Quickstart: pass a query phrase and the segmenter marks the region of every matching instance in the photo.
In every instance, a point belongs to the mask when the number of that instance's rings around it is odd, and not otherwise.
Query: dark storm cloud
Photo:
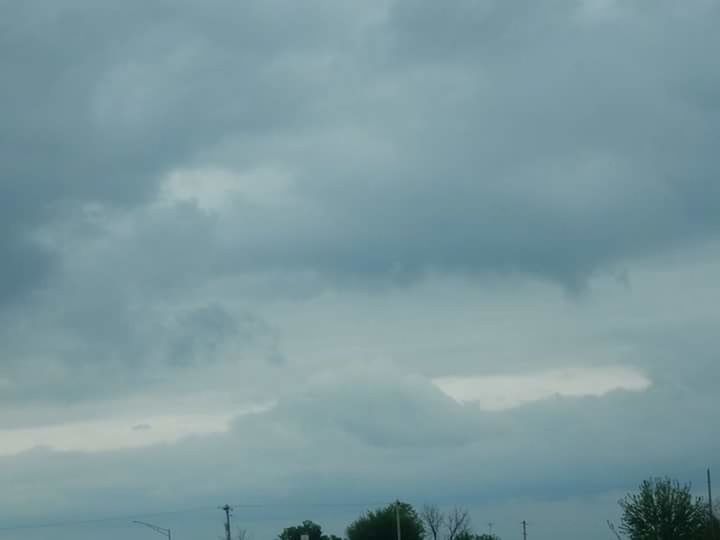
[[[327,62],[296,59],[306,70],[304,79],[289,68],[287,92],[298,97],[299,110],[313,111],[311,124],[278,129],[272,136],[240,137],[224,142],[226,148],[210,152],[218,164],[242,175],[269,164],[290,172],[293,193],[304,203],[279,207],[245,204],[240,196],[234,214],[226,217],[214,257],[224,272],[311,271],[343,281],[384,280],[403,281],[429,270],[481,273],[517,273],[541,276],[575,287],[592,273],[630,259],[717,237],[720,198],[714,177],[719,173],[712,142],[718,138],[718,109],[712,97],[720,91],[720,81],[703,69],[701,59],[716,45],[710,26],[718,8],[709,6],[679,14],[668,4],[626,6],[617,18],[583,15],[580,2],[561,2],[546,10],[526,1],[513,4],[460,2],[440,9],[412,3],[393,5],[385,22],[369,27],[352,47],[339,47]],[[672,27],[678,39],[669,52],[661,28]],[[314,80],[308,95],[291,82]],[[193,164],[201,171],[209,164],[200,157]]]
[[[707,52],[718,45],[711,29],[718,6],[693,3],[683,14],[667,3],[622,5],[616,18],[583,14],[583,2],[565,1],[545,5],[524,1],[509,3],[463,1],[440,7],[423,2],[390,3],[385,20],[368,16],[381,4],[341,9],[323,1],[300,7],[282,2],[233,4],[220,1],[201,9],[196,3],[131,3],[109,9],[85,2],[63,3],[62,7],[32,1],[5,9],[3,111],[3,204],[23,216],[2,240],[8,263],[3,290],[22,292],[47,273],[48,255],[22,243],[22,236],[83,203],[138,204],[154,191],[160,174],[202,159],[220,141],[235,140],[240,171],[269,159],[290,170],[299,192],[313,203],[314,212],[239,209],[236,244],[224,247],[232,271],[309,270],[339,276],[402,279],[430,270],[528,273],[576,284],[596,269],[638,255],[717,235],[720,200],[712,140],[717,140],[719,79],[707,68]],[[662,32],[668,27],[676,38],[670,48]],[[371,140],[382,152],[375,155],[367,148]],[[298,156],[286,146],[306,148]]]
[[[309,278],[311,293],[332,285],[406,283],[428,271],[478,274],[527,273],[578,288],[592,272],[623,265],[628,260],[717,237],[720,209],[714,141],[718,140],[720,77],[707,66],[718,39],[712,30],[720,7],[693,1],[681,12],[670,2],[618,4],[609,13],[587,10],[584,2],[456,2],[442,8],[427,2],[377,2],[344,6],[319,0],[300,6],[289,2],[128,3],[110,8],[86,1],[51,3],[35,1],[3,5],[0,193],[0,300],[16,302],[4,319],[5,377],[25,381],[9,394],[40,397],[72,380],[70,394],[95,394],[109,367],[109,387],[128,388],[150,376],[144,366],[190,366],[242,341],[253,343],[271,365],[286,363],[279,340],[244,306],[230,308],[221,284],[214,288],[215,302],[202,298],[213,281],[248,276],[269,294],[293,295]],[[202,209],[189,199],[160,204],[169,175],[195,173],[189,183],[202,187],[217,169],[255,188],[264,185],[263,169],[288,177],[288,182],[258,202],[244,192],[215,195],[227,203],[222,211]],[[38,381],[30,376],[39,364],[56,366]],[[44,290],[22,306],[23,292]],[[675,37],[671,47],[665,38],[668,27]],[[82,377],[66,371],[83,365]]]
[[[239,354],[244,348],[260,345],[263,350],[263,355],[268,362],[281,365],[285,359],[279,348],[274,330],[263,320],[257,316],[246,312],[235,315],[229,313],[217,304],[195,309],[187,313],[181,313],[177,318],[170,333],[167,357],[170,364],[177,367],[200,365],[220,359],[223,349],[228,350],[228,345],[232,343],[234,354]]]
[[[24,293],[32,289],[47,278],[50,271],[52,260],[51,255],[40,248],[9,233],[5,232],[4,234],[0,233],[0,259],[3,263],[0,267],[0,304],[5,304],[15,299],[22,298]]]
[[[616,20],[582,21],[578,2],[561,2],[546,6],[537,3],[460,2],[440,7],[423,3],[395,3],[386,27],[392,67],[380,75],[395,93],[377,104],[375,133],[395,151],[395,159],[369,172],[343,171],[349,179],[333,190],[337,178],[320,186],[335,209],[336,228],[348,241],[330,240],[327,251],[308,240],[309,253],[341,271],[390,272],[395,265],[412,270],[437,267],[476,272],[504,270],[526,272],[571,282],[605,266],[632,257],[717,235],[720,199],[715,179],[720,172],[711,147],[718,138],[718,106],[710,97],[720,92],[720,79],[702,66],[708,51],[718,45],[709,26],[718,14],[716,5],[679,14],[668,4],[622,5],[626,12]],[[667,45],[664,28],[673,28],[673,46]]]
[[[190,388],[199,382],[196,371],[237,366],[249,370],[257,370],[257,365],[280,366],[285,362],[284,352],[272,328],[261,318],[246,312],[230,312],[215,304],[177,310],[169,319],[159,313],[134,309],[120,304],[91,306],[85,302],[79,306],[65,306],[45,319],[34,318],[35,323],[53,330],[36,341],[32,341],[32,331],[23,330],[28,320],[21,318],[3,334],[6,352],[0,372],[11,381],[0,396],[0,401],[9,407],[5,415],[0,415],[0,428],[12,422],[12,405],[25,403],[70,405],[97,400],[106,400],[124,396],[137,396],[151,389],[166,391],[169,383],[179,389],[179,380],[188,379]],[[71,308],[79,308],[79,312],[70,312]]]
[[[86,202],[125,206],[139,204],[156,189],[157,175],[230,133],[262,133],[281,125],[287,128],[297,119],[298,100],[302,100],[302,82],[286,91],[285,74],[273,72],[272,59],[284,51],[298,52],[319,45],[333,27],[333,10],[320,11],[321,3],[301,9],[277,2],[235,4],[217,1],[214,10],[200,9],[198,3],[134,2],[110,7],[83,0],[55,3],[34,0],[17,4],[3,4],[0,50],[3,82],[0,92],[0,209],[2,229],[0,244],[3,267],[0,299],[33,289],[47,273],[51,254],[27,243],[26,237],[38,228],[75,212]],[[290,20],[299,24],[297,32],[286,32]]]

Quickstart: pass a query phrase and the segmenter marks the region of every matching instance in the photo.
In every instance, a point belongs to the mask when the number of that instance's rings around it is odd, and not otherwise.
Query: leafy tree
[[[619,503],[623,511],[622,522],[620,530],[629,536],[631,540],[697,540],[703,538],[708,528],[708,511],[701,498],[694,499],[689,485],[682,485],[668,478],[657,478],[644,481],[640,486],[638,493],[626,495]]]
[[[460,533],[456,536],[456,540],[500,540],[499,537],[493,534],[486,534],[488,533],[478,535],[478,534],[473,533],[469,530],[465,530]]]
[[[278,535],[279,540],[301,540],[303,535],[307,535],[310,540],[341,540],[334,535],[323,535],[321,526],[309,520],[304,520],[301,525],[285,528],[279,536]]]
[[[424,526],[422,521],[412,506],[406,503],[398,503],[373,511],[369,511],[352,523],[347,529],[348,540],[396,540],[396,505],[399,511],[402,540],[423,540],[425,532]]]

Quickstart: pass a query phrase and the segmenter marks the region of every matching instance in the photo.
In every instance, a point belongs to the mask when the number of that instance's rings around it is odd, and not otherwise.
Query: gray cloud
[[[274,410],[236,419],[230,432],[140,450],[77,454],[41,449],[0,460],[1,505],[10,521],[34,518],[28,500],[59,517],[84,511],[108,514],[118,500],[125,509],[178,507],[204,499],[240,495],[270,500],[343,499],[350,485],[358,498],[395,498],[399,489],[421,498],[488,502],[486,498],[606,496],[647,473],[695,474],[687,463],[707,463],[718,452],[718,439],[706,430],[714,407],[717,250],[720,208],[717,153],[720,78],[713,66],[720,6],[708,1],[560,2],[460,0],[451,4],[385,0],[342,4],[332,1],[129,1],[111,8],[88,0],[30,1],[0,6],[0,343],[0,430],[111,418],[117,411],[140,417],[238,410],[277,399]],[[551,400],[495,415],[455,403],[430,384],[432,376],[536,372],[560,366],[617,365],[641,368],[655,384],[647,393]]]
[[[279,2],[238,5],[219,1],[216,11],[200,10],[193,1],[171,8],[162,2],[152,4],[132,3],[106,10],[84,0],[79,0],[51,6],[45,1],[33,1],[14,6],[3,6],[3,43],[1,60],[4,65],[2,147],[1,161],[3,226],[2,244],[6,262],[2,289],[20,292],[38,282],[34,263],[32,272],[8,271],[30,265],[38,257],[16,247],[18,239],[58,216],[77,211],[78,206],[91,201],[120,206],[139,204],[155,191],[157,175],[231,133],[262,133],[295,117],[294,92],[284,92],[279,73],[273,73],[263,56],[314,48],[333,25],[320,24],[316,15],[323,6],[301,11]],[[291,43],[272,38],[284,35],[284,15],[309,22]],[[14,222],[4,223],[10,211]]]
[[[329,380],[282,402],[271,412],[238,418],[229,433],[212,437],[191,438],[172,446],[96,454],[62,453],[38,450],[12,458],[0,458],[0,479],[24,489],[4,492],[3,506],[20,515],[33,516],[23,505],[23,491],[48,481],[65,495],[62,502],[52,500],[52,508],[69,515],[105,510],[103,500],[112,501],[117,513],[159,508],[192,507],[207,497],[233,497],[236,501],[299,503],[303,501],[332,501],[352,485],[352,496],[344,494],[342,501],[389,499],[400,491],[415,500],[462,500],[485,504],[521,497],[547,501],[562,500],[573,495],[594,496],[634,486],[634,476],[661,468],[684,477],[695,474],[692,462],[718,450],[717,441],[702,424],[714,414],[691,395],[660,387],[648,396],[620,393],[612,399],[564,399],[502,413],[489,413],[450,405],[413,376],[389,380],[381,373],[369,376]],[[35,493],[37,503],[50,502],[52,492]],[[699,422],[676,422],[667,411],[681,418],[691,417]],[[211,460],[198,460],[197,456],[214,456]],[[677,428],[668,434],[668,421]]]
[[[6,235],[10,238],[0,239],[0,258],[4,261],[0,273],[0,303],[5,304],[23,296],[25,292],[34,288],[38,283],[42,283],[48,276],[52,261],[51,255],[29,242],[25,242],[18,238]]]
[[[436,268],[465,272],[514,272],[534,274],[575,284],[597,269],[624,259],[717,235],[718,200],[711,143],[715,138],[717,80],[695,60],[713,47],[710,26],[715,7],[698,5],[681,16],[667,3],[623,6],[617,20],[582,18],[580,2],[565,2],[550,8],[522,1],[511,5],[460,2],[442,9],[402,2],[392,5],[383,21],[381,6],[359,7],[353,18],[322,1],[299,11],[284,4],[231,6],[222,2],[202,18],[192,2],[169,14],[160,4],[140,9],[133,3],[110,14],[83,3],[46,13],[39,7],[25,7],[5,19],[15,21],[8,54],[31,42],[39,61],[30,65],[13,56],[9,77],[22,101],[14,105],[6,136],[16,147],[4,162],[19,166],[5,175],[21,187],[14,204],[28,210],[72,201],[137,202],[153,192],[160,173],[202,160],[219,142],[233,140],[230,168],[242,173],[267,164],[287,169],[313,210],[238,207],[234,245],[224,247],[232,271],[309,270],[344,276],[405,277]],[[670,54],[662,55],[664,25],[671,25],[679,39]],[[81,13],[87,22],[78,33],[68,23]],[[282,25],[299,17],[291,33]]]
[[[575,284],[597,269],[635,257],[716,236],[718,215],[711,153],[716,110],[687,89],[687,65],[710,44],[691,39],[674,49],[672,66],[656,52],[664,42],[658,29],[664,19],[681,35],[695,34],[711,17],[700,11],[677,19],[668,6],[642,7],[616,22],[580,20],[578,3],[565,3],[563,9],[522,11],[493,4],[486,13],[520,29],[531,24],[540,43],[510,42],[497,57],[483,54],[483,42],[494,37],[477,31],[457,54],[402,56],[387,68],[374,59],[349,57],[358,62],[352,82],[331,78],[328,102],[337,115],[315,143],[306,133],[288,138],[303,150],[284,159],[274,139],[260,153],[262,159],[275,159],[297,173],[298,190],[315,203],[316,213],[245,209],[238,222],[239,230],[264,231],[262,237],[240,235],[235,242],[242,255],[235,268],[295,267],[342,275],[411,276],[433,268],[475,272],[514,272],[535,274]],[[397,29],[433,44],[444,38],[443,21],[455,31],[452,21],[466,20],[462,3],[441,10],[442,17],[427,15],[431,10],[416,9],[427,19],[412,18],[413,7],[398,8],[379,32],[393,37]],[[701,95],[713,95],[719,81],[703,76]],[[437,25],[434,33],[423,28],[423,19]],[[341,147],[351,141],[356,160]],[[350,131],[344,123],[358,119]],[[370,138],[375,148],[364,149]],[[381,53],[393,53],[394,45]]]

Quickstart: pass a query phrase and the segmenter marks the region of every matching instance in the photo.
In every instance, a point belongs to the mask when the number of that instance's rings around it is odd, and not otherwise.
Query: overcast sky
[[[367,507],[393,500],[468,506],[479,532],[491,521],[503,539],[519,538],[523,518],[534,540],[608,539],[605,519],[618,519],[617,498],[649,475],[669,475],[703,488],[705,466],[720,470],[720,434],[717,430],[720,334],[720,68],[720,2],[713,0],[159,0],[0,0],[0,530],[8,540],[148,539],[154,533],[131,527],[129,519],[37,529],[36,524],[169,512],[144,519],[174,528],[178,540],[216,540],[223,531],[218,504],[248,504],[235,515],[254,540],[267,540],[295,520],[314,519],[336,533]]]

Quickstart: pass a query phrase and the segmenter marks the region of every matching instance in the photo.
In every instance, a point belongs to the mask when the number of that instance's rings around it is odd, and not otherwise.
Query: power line
[[[388,501],[376,501],[372,502],[360,502],[338,503],[326,503],[322,502],[314,503],[293,503],[289,502],[285,503],[266,503],[232,504],[233,509],[246,508],[286,507],[291,506],[295,508],[346,508],[367,507],[380,506],[390,504]]]
[[[218,507],[210,506],[199,507],[144,513],[130,514],[87,519],[69,520],[0,527],[0,531],[11,531],[66,527],[80,525],[86,525],[125,521],[132,521],[139,518],[184,514],[215,510]],[[387,501],[379,502],[364,502],[339,503],[335,502],[299,503],[272,503],[268,502],[260,503],[240,503],[231,505],[231,509],[247,509],[292,507],[297,508],[354,508],[380,506],[388,503]]]
[[[172,540],[172,536],[171,529],[162,527],[149,523],[142,521],[136,521],[138,520],[132,522],[136,524],[142,525],[151,529],[157,533],[167,537],[167,540]]]
[[[0,531],[9,531],[60,527],[121,521],[130,521],[137,518],[193,513],[212,510],[215,507],[196,507],[177,510],[161,511],[157,512],[105,517],[99,518],[75,520],[69,520],[45,523],[0,527]]]

